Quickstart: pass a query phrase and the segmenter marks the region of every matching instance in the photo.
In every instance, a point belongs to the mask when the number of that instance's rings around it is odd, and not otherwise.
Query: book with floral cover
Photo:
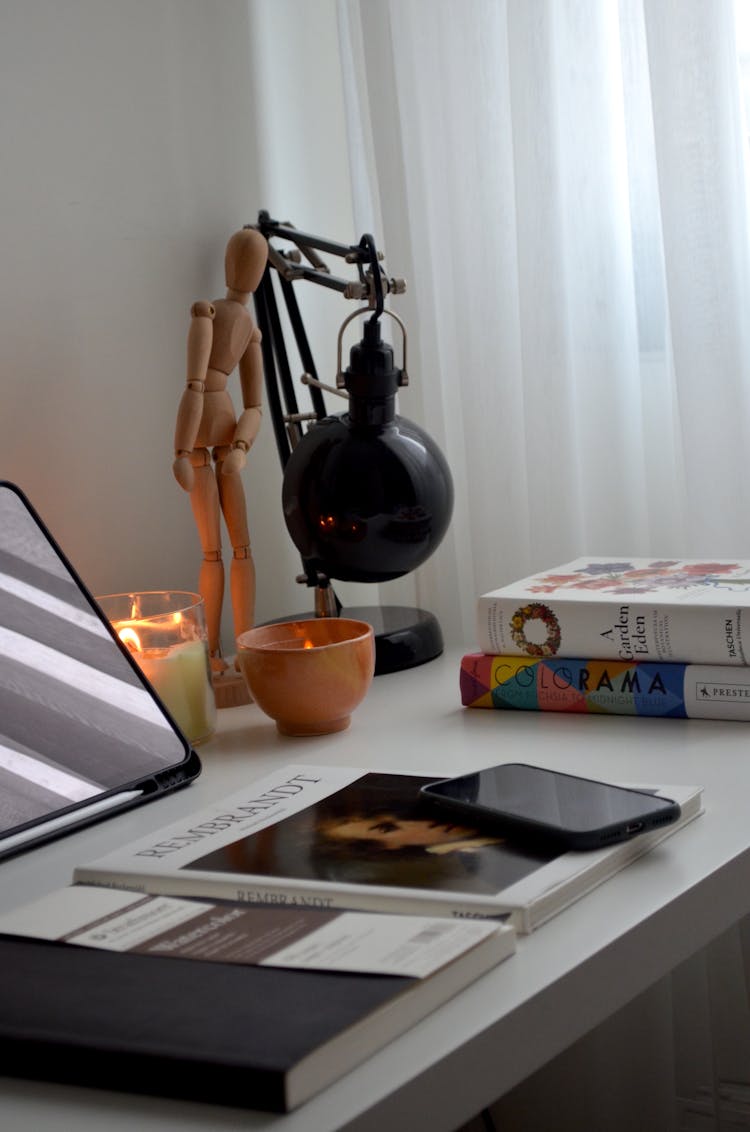
[[[750,664],[750,642],[745,649],[745,621],[750,618],[750,560],[696,560],[586,557],[526,578],[480,596],[478,603],[478,648],[485,653],[510,656],[593,658],[626,662],[656,661],[743,666]]]

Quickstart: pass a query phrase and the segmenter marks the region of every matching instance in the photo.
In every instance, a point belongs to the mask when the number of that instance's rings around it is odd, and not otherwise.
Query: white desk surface
[[[741,723],[466,710],[460,706],[456,652],[409,671],[377,678],[346,733],[311,739],[282,738],[254,705],[222,711],[218,735],[201,749],[204,773],[190,788],[0,864],[0,908],[11,907],[69,882],[73,867],[209,803],[281,763],[329,763],[450,776],[503,761],[524,761],[600,778],[653,784],[694,783],[704,785],[706,814],[520,942],[517,953],[395,1042],[292,1114],[283,1116],[0,1078],[0,1127],[6,1132],[102,1132],[176,1132],[272,1129],[276,1132],[331,1132],[335,1129],[379,1130],[429,1127],[434,1132],[451,1132],[750,911],[750,725]]]

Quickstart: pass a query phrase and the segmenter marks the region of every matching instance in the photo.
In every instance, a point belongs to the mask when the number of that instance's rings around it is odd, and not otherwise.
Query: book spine
[[[630,601],[626,595],[597,600],[573,599],[557,600],[549,594],[531,595],[524,593],[517,595],[484,594],[478,600],[477,616],[478,646],[481,651],[493,655],[527,656],[532,658],[593,657],[631,662],[651,661],[745,666],[750,664],[750,645],[746,653],[743,642],[743,616],[750,613],[735,604],[710,604]]]
[[[331,887],[320,888],[268,882],[261,877],[224,876],[210,877],[202,873],[145,873],[136,871],[104,869],[95,866],[79,866],[74,871],[74,883],[123,889],[155,895],[183,896],[230,900],[255,904],[269,904],[285,907],[352,910],[395,913],[452,918],[499,919],[522,931],[528,930],[523,909],[482,900],[463,902],[406,889],[392,892],[365,890],[361,887],[336,890]]]
[[[624,662],[601,659],[544,658],[535,659],[506,655],[490,655],[478,652],[464,655],[460,667],[460,688],[462,705],[469,707],[514,710],[560,711],[578,713],[750,720],[750,670],[728,665],[699,665],[676,663]]]

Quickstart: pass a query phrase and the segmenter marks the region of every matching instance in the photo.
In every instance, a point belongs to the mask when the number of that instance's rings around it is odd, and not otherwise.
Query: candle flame
[[[126,626],[118,629],[118,635],[121,640],[130,651],[134,653],[138,653],[142,651],[140,639],[136,631],[131,626]]]
[[[306,639],[303,643],[303,648],[308,649],[313,648],[314,646],[312,641],[308,639]]]

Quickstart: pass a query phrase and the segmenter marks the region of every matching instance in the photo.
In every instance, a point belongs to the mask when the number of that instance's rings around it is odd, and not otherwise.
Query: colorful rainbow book
[[[691,665],[679,663],[636,662],[596,659],[575,659],[555,657],[534,658],[473,652],[462,656],[460,668],[461,703],[467,707],[513,710],[559,711],[578,713],[750,720],[750,669],[727,665]]]

